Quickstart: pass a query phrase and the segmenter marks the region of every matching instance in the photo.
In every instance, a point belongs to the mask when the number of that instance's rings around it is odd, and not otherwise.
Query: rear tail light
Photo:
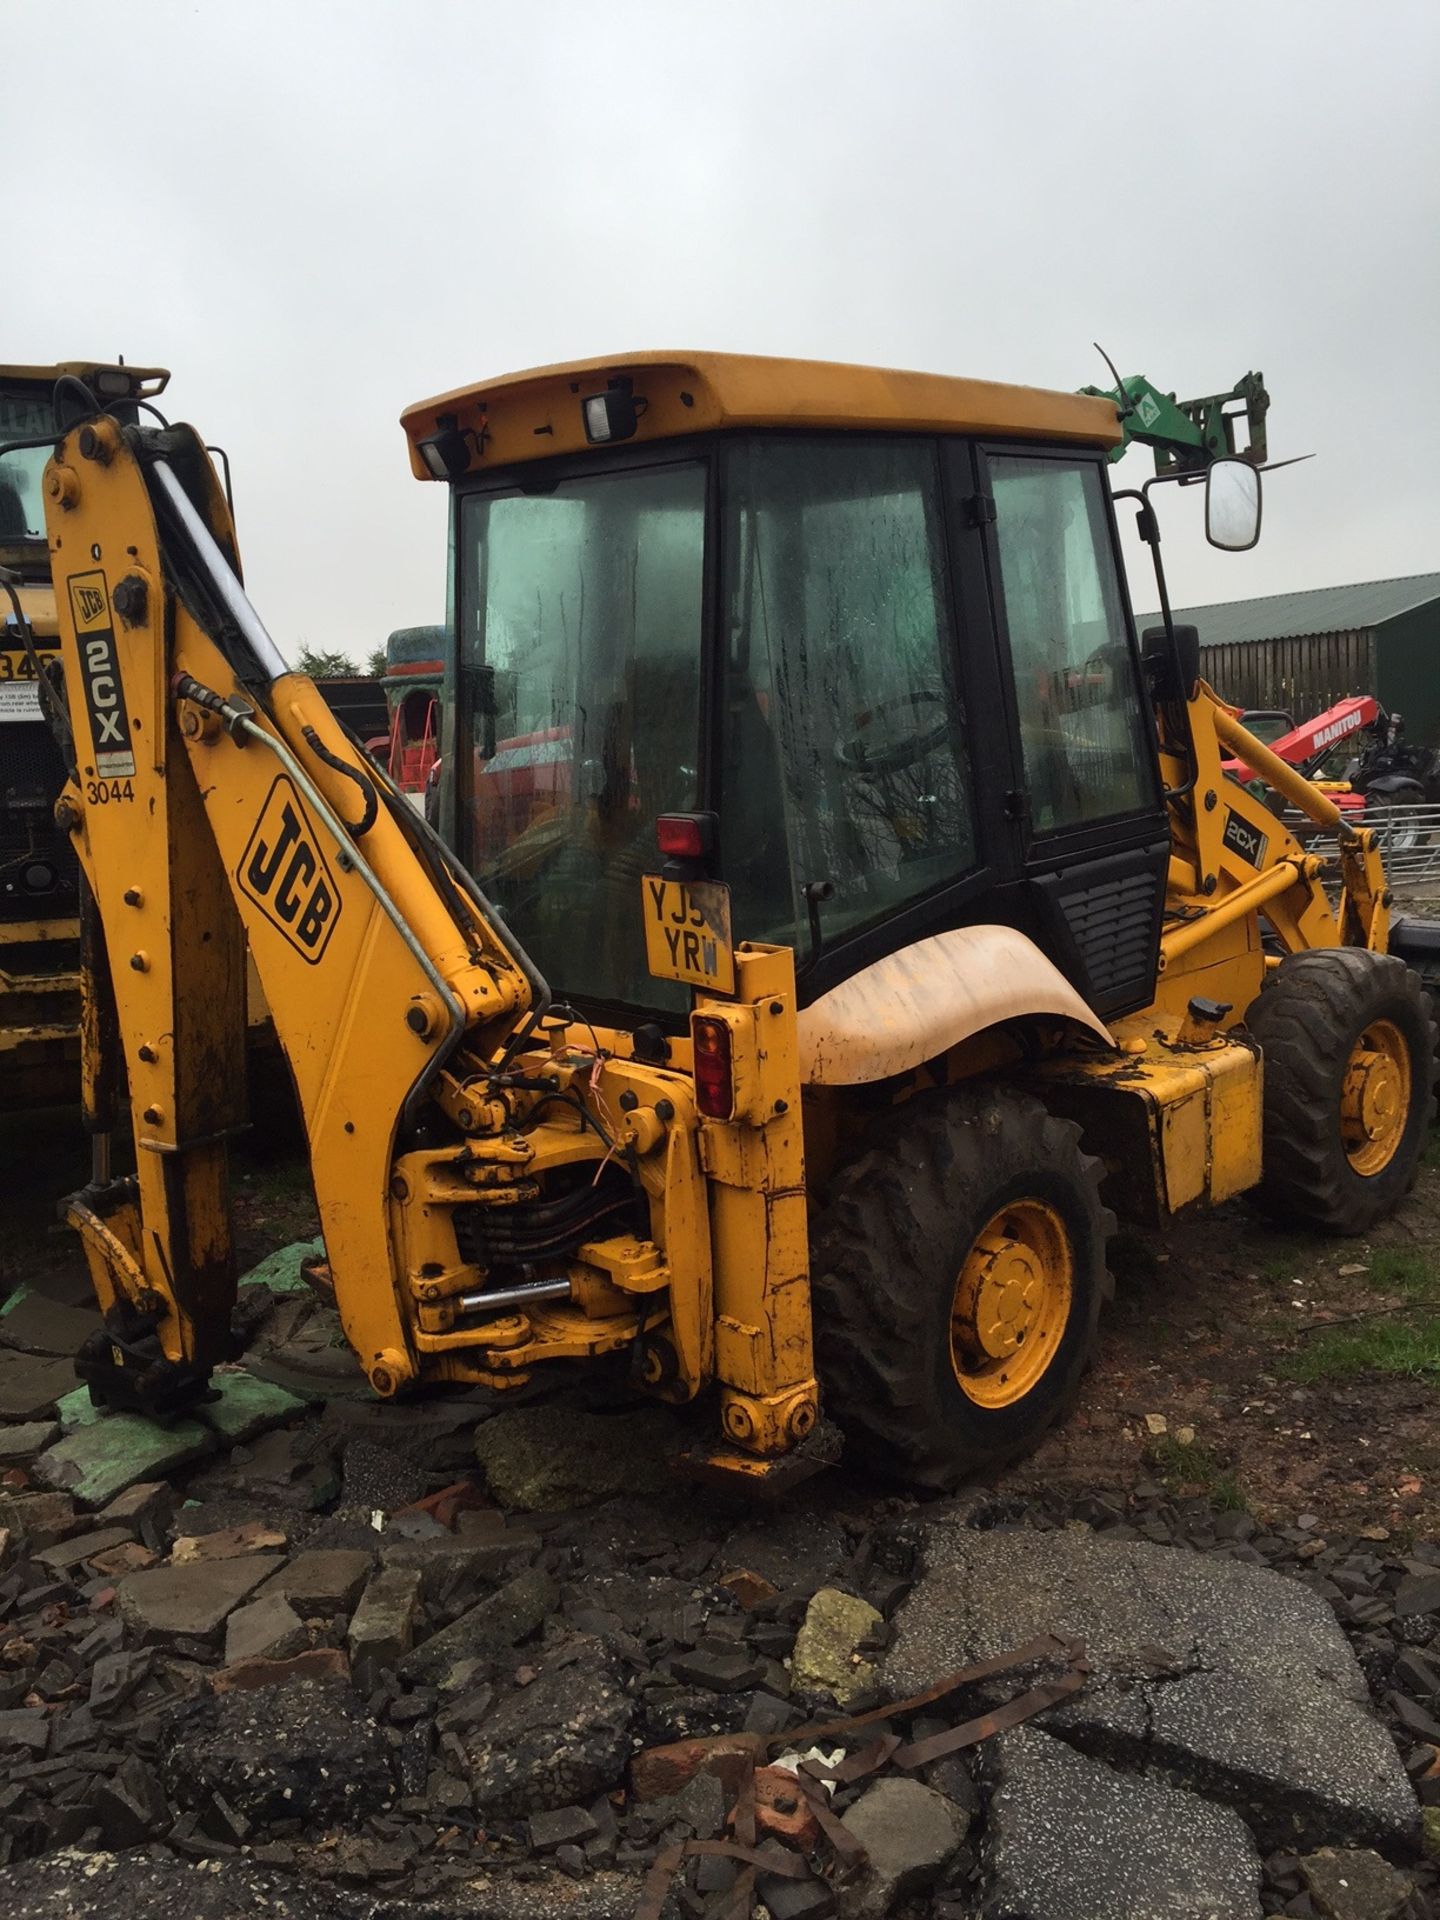
[[[658,851],[668,859],[698,860],[707,857],[713,851],[715,836],[715,817],[711,814],[669,814],[659,816],[655,822]]]
[[[729,1120],[734,1108],[731,1033],[728,1024],[723,1020],[697,1015],[691,1021],[697,1104],[701,1113],[710,1119]]]

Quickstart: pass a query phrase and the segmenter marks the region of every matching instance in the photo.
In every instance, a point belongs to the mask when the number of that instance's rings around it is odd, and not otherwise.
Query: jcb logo
[[[79,625],[93,625],[105,611],[106,605],[104,594],[91,587],[77,586],[75,590],[76,607]]]
[[[275,779],[236,873],[242,889],[309,963],[321,959],[341,910],[341,898],[294,785],[283,774]]]

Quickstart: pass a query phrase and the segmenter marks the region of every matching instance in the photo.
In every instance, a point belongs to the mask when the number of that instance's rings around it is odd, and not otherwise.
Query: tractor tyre
[[[944,1491],[1029,1449],[1071,1404],[1093,1353],[1102,1306],[1112,1290],[1104,1249],[1115,1220],[1099,1199],[1100,1162],[1080,1151],[1078,1126],[1050,1115],[1036,1099],[1015,1091],[979,1085],[917,1097],[892,1113],[882,1139],[838,1174],[812,1240],[812,1282],[817,1368],[827,1413],[841,1426],[853,1456],[913,1485]]]
[[[1434,1105],[1436,1038],[1431,999],[1416,974],[1398,957],[1350,947],[1307,950],[1285,957],[1247,1013],[1247,1027],[1264,1056],[1262,1179],[1252,1196],[1262,1212],[1278,1223],[1345,1236],[1362,1235],[1393,1210],[1413,1185]]]

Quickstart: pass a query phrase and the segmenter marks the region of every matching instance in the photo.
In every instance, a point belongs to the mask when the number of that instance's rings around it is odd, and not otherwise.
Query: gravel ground
[[[0,1855],[17,1920],[84,1913],[340,1915],[632,1914],[657,1855],[722,1831],[734,1775],[667,1776],[659,1799],[641,1794],[635,1757],[663,1744],[747,1733],[772,1761],[795,1728],[893,1700],[903,1678],[893,1652],[956,1572],[946,1558],[957,1534],[1039,1567],[1085,1542],[1110,1552],[1170,1548],[1198,1594],[1238,1568],[1291,1583],[1345,1694],[1347,1647],[1417,1801],[1383,1821],[1282,1831],[1283,1798],[1158,1744],[1117,1745],[1103,1705],[1137,1680],[1092,1673],[1078,1703],[922,1769],[908,1804],[867,1801],[896,1771],[838,1786],[827,1811],[868,1837],[871,1863],[841,1874],[831,1840],[809,1835],[819,1877],[787,1879],[806,1806],[765,1804],[759,1865],[714,1855],[688,1859],[664,1910],[693,1920],[760,1897],[772,1914],[1069,1920],[1063,1850],[1026,1840],[1025,1801],[1074,1795],[1100,1837],[1111,1818],[1149,1819],[1106,1850],[1176,1882],[1163,1913],[1335,1915],[1334,1875],[1367,1887],[1359,1914],[1440,1915],[1419,1812],[1440,1805],[1440,1529],[1435,1502],[1435,1384],[1425,1366],[1299,1377],[1295,1358],[1338,1326],[1393,1321],[1424,1336],[1431,1311],[1429,1248],[1440,1236],[1440,1178],[1429,1168],[1399,1221],[1358,1248],[1280,1239],[1234,1211],[1158,1243],[1125,1242],[1115,1320],[1077,1417],[1027,1464],[956,1503],[920,1504],[839,1469],[765,1513],[674,1481],[659,1468],[680,1437],[673,1416],[561,1402],[499,1411],[481,1394],[386,1409],[363,1397],[326,1312],[271,1273],[241,1298],[256,1371],[224,1375],[220,1402],[159,1435],[91,1421],[61,1362],[85,1301],[73,1247],[26,1213],[3,1258],[14,1297],[0,1321]],[[289,1163],[241,1167],[241,1225],[252,1257],[314,1228],[304,1184]],[[925,1739],[1055,1674],[1047,1663],[894,1722],[899,1738]],[[1279,1655],[1252,1670],[1265,1717],[1301,1716],[1304,1675]],[[1211,1672],[1172,1632],[1139,1691]],[[1085,1918],[1141,1920],[1133,1888]],[[1191,1850],[1164,1843],[1181,1805]]]

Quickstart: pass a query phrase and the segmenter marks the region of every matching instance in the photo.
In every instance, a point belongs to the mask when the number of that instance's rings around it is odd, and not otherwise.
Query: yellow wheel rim
[[[1389,1020],[1377,1020],[1365,1029],[1350,1054],[1342,1090],[1341,1109],[1342,1141],[1352,1169],[1366,1177],[1381,1172],[1392,1161],[1405,1135],[1411,1103],[1411,1066],[1409,1050],[1402,1032]]]
[[[985,1224],[972,1245],[957,1280],[951,1314],[950,1353],[956,1380],[967,1397],[982,1407],[997,1409],[1012,1405],[1030,1393],[1053,1362],[1070,1316],[1074,1277],[1074,1259],[1069,1233],[1060,1215],[1048,1203],[1024,1198],[1000,1208]]]

